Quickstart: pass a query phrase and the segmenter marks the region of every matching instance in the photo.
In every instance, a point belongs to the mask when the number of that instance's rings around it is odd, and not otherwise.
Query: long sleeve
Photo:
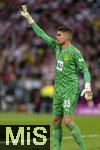
[[[75,55],[75,62],[78,70],[79,70],[83,73],[84,79],[84,81],[85,83],[90,82],[91,78],[90,80],[90,73],[84,59],[80,51],[77,51]]]
[[[34,31],[38,37],[41,37],[39,38],[44,39],[42,40],[48,44],[48,45],[54,49],[56,49],[57,43],[56,45],[56,41],[45,33],[36,23],[33,23],[31,26]]]

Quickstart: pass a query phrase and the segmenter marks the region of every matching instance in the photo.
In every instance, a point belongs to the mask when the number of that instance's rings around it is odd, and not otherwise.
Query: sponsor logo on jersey
[[[63,61],[59,61],[58,59],[56,69],[60,71],[62,71],[63,65]]]
[[[80,63],[81,61],[85,61],[84,60],[83,58],[79,58]]]

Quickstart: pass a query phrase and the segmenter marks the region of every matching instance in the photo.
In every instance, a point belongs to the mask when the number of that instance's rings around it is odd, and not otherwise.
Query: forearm
[[[51,41],[52,43],[52,38],[47,35],[35,22],[29,14],[26,20],[28,23],[32,28],[37,36],[44,40],[45,42],[49,44]]]
[[[46,35],[45,34],[43,30],[35,23],[34,22],[31,26],[34,31],[38,37],[43,38],[41,37]]]
[[[91,89],[90,76],[90,74],[87,68],[84,72],[84,78],[85,86],[83,90],[82,91],[81,96],[85,96],[85,99],[88,100],[92,100],[93,95]]]
[[[56,43],[54,39],[46,34],[38,25],[34,22],[31,26],[37,36],[39,37],[50,46],[50,47],[55,48],[55,43]]]
[[[26,5],[23,5],[22,7],[22,11],[20,12],[23,17],[25,18],[28,23],[32,28],[38,37],[39,37],[45,41],[50,47],[55,48],[56,47],[56,43],[54,39],[49,36],[36,24],[34,20],[31,16],[27,10],[27,9]]]
[[[38,25],[34,22],[31,26],[34,31],[38,37],[42,38],[43,40],[50,40],[50,38],[49,37]],[[48,41],[48,42],[49,42],[50,41]],[[49,39],[48,39],[48,38],[49,38]]]
[[[85,84],[88,83],[92,82],[91,81],[90,73],[88,69],[86,69],[88,68],[84,69],[83,73],[84,79]]]

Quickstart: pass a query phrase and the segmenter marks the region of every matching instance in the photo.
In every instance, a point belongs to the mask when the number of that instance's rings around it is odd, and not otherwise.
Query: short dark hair
[[[71,28],[67,26],[61,26],[63,27],[59,27],[58,30],[58,31],[65,32],[69,33],[72,38],[73,36],[73,32],[72,28]]]

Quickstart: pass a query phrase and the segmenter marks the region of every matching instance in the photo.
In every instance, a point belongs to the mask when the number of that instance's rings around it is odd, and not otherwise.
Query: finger
[[[20,13],[23,17],[23,11],[20,11]]]
[[[85,88],[81,93],[81,96],[84,96],[85,92]]]
[[[92,92],[86,92],[85,95],[86,100],[92,100],[93,97]]]
[[[22,5],[22,9],[25,14],[27,11],[27,6],[26,5]]]
[[[92,91],[90,94],[90,100],[92,100],[93,96]]]
[[[21,16],[25,17],[25,15],[23,11],[20,11]]]
[[[88,95],[92,95],[92,92],[90,91],[86,91],[87,96]]]
[[[92,100],[92,97],[90,96],[85,96],[85,99],[89,101],[90,100]]]

